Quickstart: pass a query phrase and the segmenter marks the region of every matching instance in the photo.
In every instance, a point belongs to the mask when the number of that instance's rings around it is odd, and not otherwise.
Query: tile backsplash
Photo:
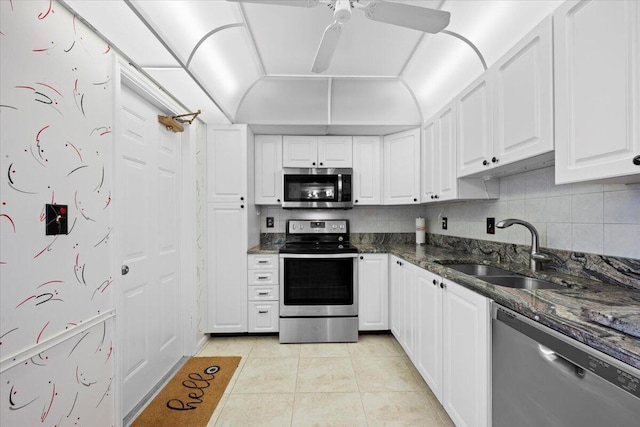
[[[541,247],[584,253],[640,259],[640,184],[598,184],[588,183],[555,185],[553,166],[537,170],[500,178],[500,198],[496,200],[465,201],[422,205],[390,206],[357,206],[350,210],[287,210],[274,206],[263,206],[261,210],[261,233],[285,233],[286,219],[299,218],[303,219],[322,218],[351,220],[351,233],[415,233],[415,220],[418,216],[427,217],[427,233],[524,245],[531,244],[530,232],[518,224],[505,229],[497,229],[494,235],[486,234],[486,217],[494,217],[496,222],[508,218],[518,218],[532,223],[539,232]],[[266,228],[266,217],[274,217],[274,228]],[[448,230],[442,230],[441,220],[444,216],[448,218]]]
[[[263,206],[261,210],[261,233],[285,233],[286,219],[349,219],[352,233],[415,233],[415,219],[419,216],[425,217],[425,205],[410,205],[408,206],[357,206],[349,210],[287,210],[274,206]],[[274,228],[266,228],[266,217],[274,217]]]
[[[527,245],[531,243],[530,233],[524,227],[515,225],[505,229],[496,229],[495,235],[485,233],[486,217],[493,217],[498,221],[508,218],[518,218],[532,223],[539,232],[541,246],[554,249],[640,259],[640,184],[599,184],[585,183],[561,185],[554,185],[554,168],[550,167],[516,175],[500,178],[500,199],[489,201],[475,201],[444,203],[426,206],[427,229],[428,233]],[[448,217],[448,230],[442,230],[441,217]]]

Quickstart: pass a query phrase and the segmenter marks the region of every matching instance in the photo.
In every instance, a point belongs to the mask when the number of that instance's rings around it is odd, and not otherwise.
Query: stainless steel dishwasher
[[[539,427],[640,426],[640,370],[617,360],[501,306],[493,302],[492,307],[492,427]]]

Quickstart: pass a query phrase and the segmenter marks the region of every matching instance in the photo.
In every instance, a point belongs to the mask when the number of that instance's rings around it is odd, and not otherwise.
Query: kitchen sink
[[[506,287],[531,290],[540,289],[568,289],[564,286],[560,285],[554,283],[539,279],[521,276],[486,276],[481,279],[492,284]]]
[[[482,264],[451,264],[445,266],[447,267],[460,272],[473,276],[507,276],[516,275],[518,274],[500,268]]]

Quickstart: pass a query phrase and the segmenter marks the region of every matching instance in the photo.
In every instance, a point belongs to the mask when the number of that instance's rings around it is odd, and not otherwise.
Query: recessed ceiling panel
[[[162,1],[136,0],[132,2],[135,8],[139,11],[184,63],[186,63],[194,48],[210,32],[226,25],[243,23],[238,11],[237,5],[224,1]]]
[[[123,1],[103,0],[88,1],[78,0],[65,0],[67,4],[118,49],[140,66],[174,66],[178,65],[176,61],[164,47]]]
[[[333,12],[325,5],[320,5],[315,8],[303,8],[245,3],[243,8],[267,74],[272,75],[315,75],[310,71],[319,44],[326,27],[334,21]],[[418,31],[370,20],[365,17],[362,11],[354,9],[350,20],[345,23],[338,45],[329,68],[323,75],[369,76],[398,76],[423,33]],[[432,5],[432,2],[412,2],[417,5]]]
[[[267,77],[258,82],[246,95],[236,117],[237,122],[254,124],[328,124],[328,80],[323,78],[271,78]]]
[[[189,69],[222,107],[233,116],[243,95],[247,90],[260,76],[254,55],[251,50],[245,28],[231,28],[217,33],[210,37],[203,43],[194,56]]]
[[[423,121],[417,105],[407,88],[403,83],[395,79],[342,79],[334,78],[332,82],[331,113],[331,124],[369,124],[373,125],[388,124],[414,124],[418,125]]]
[[[199,109],[202,111],[199,118],[206,123],[213,124],[228,124],[230,122],[218,108],[213,101],[210,100],[200,88],[191,78],[186,71],[181,68],[172,69],[162,68],[143,69],[165,89],[189,109],[192,113]]]

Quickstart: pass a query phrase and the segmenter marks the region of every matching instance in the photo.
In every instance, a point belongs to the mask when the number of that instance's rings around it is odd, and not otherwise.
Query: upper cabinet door
[[[438,193],[437,182],[437,176],[439,168],[437,157],[437,123],[434,119],[426,123],[422,129],[421,154],[422,158],[421,179],[421,202],[433,201]]]
[[[442,200],[458,199],[458,183],[456,171],[456,123],[455,110],[453,104],[450,104],[437,115],[437,158],[438,160],[437,179],[438,192],[435,199]]]
[[[255,135],[255,203],[262,205],[272,205],[281,203],[282,195],[282,136],[278,135]]]
[[[247,197],[247,125],[207,125],[206,159],[207,195],[207,202],[236,202],[245,201]]]
[[[556,137],[556,183],[562,183],[611,178],[621,182],[640,182],[640,80],[640,4],[635,1],[571,1],[561,5],[554,13],[554,33]]]
[[[302,168],[310,168],[317,167],[318,160],[317,156],[318,136],[283,136],[283,167]]]
[[[323,168],[349,168],[353,167],[352,152],[353,152],[351,136],[320,136],[318,139],[318,145],[317,166]]]
[[[494,145],[493,156],[489,159],[496,167],[552,151],[554,147],[553,134],[553,60],[552,37],[552,19],[550,15],[495,64],[489,72],[493,87],[493,118],[494,130],[493,135]]]
[[[383,145],[383,152],[384,164],[383,172],[384,180],[383,193],[384,205],[400,204],[398,205],[420,203],[420,128],[384,136]]]
[[[355,205],[380,205],[382,202],[382,165],[381,161],[382,144],[379,136],[355,136],[353,139],[353,178],[352,178],[354,194],[353,201]]]
[[[456,101],[457,115],[457,142],[458,146],[457,159],[457,175],[462,176],[481,171],[489,167],[493,154],[492,115],[491,90],[488,80],[488,73],[484,73],[482,77],[473,83],[459,95]]]

